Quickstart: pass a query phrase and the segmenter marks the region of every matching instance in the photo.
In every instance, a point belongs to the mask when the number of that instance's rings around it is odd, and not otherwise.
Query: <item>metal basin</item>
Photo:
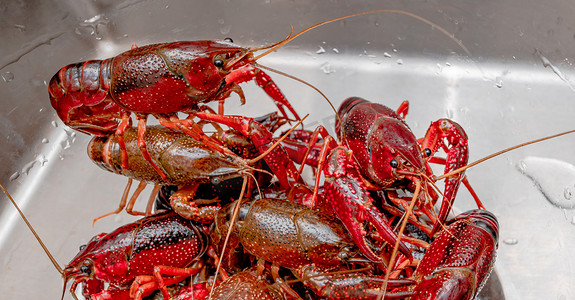
[[[411,101],[407,121],[417,136],[423,136],[430,122],[447,116],[462,124],[469,136],[471,161],[525,141],[573,129],[575,112],[574,97],[575,7],[562,1],[516,1],[481,3],[454,1],[385,1],[367,1],[353,4],[335,1],[317,1],[302,3],[295,1],[211,1],[209,5],[185,1],[137,1],[24,1],[0,4],[1,39],[0,54],[0,128],[2,144],[0,151],[0,182],[12,193],[58,262],[63,266],[76,254],[78,247],[100,232],[108,232],[137,218],[122,214],[102,220],[92,227],[91,220],[116,208],[126,182],[124,178],[103,171],[90,162],[86,154],[88,136],[68,130],[59,120],[49,103],[46,83],[62,66],[79,61],[108,58],[126,50],[133,44],[141,45],[171,41],[233,38],[239,45],[256,46],[277,42],[288,34],[292,24],[295,31],[331,18],[374,9],[400,9],[419,15],[446,29],[466,46],[471,56],[438,29],[406,15],[379,13],[347,19],[314,29],[261,60],[262,64],[299,77],[321,89],[336,106],[348,96],[358,96],[396,108],[404,100]],[[532,299],[572,299],[575,282],[575,264],[571,257],[575,249],[575,213],[570,202],[575,200],[574,136],[568,135],[512,151],[474,167],[467,172],[469,180],[488,209],[495,213],[500,222],[500,244],[494,280],[483,292],[486,299]],[[0,255],[3,267],[0,273],[0,294],[3,299],[58,299],[62,293],[62,280],[4,196],[0,200]],[[300,114],[309,114],[306,128],[322,125],[332,130],[335,114],[318,93],[298,82],[272,73],[274,79]],[[248,101],[243,107],[235,95],[226,102],[226,113],[256,116],[276,110],[273,102],[253,83],[242,84]],[[473,208],[474,204],[468,192],[462,188],[456,204],[461,211]]]

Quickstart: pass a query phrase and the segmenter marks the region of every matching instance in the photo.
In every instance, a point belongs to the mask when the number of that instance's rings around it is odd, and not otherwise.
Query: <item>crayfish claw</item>
[[[365,237],[362,221],[367,221],[373,225],[385,241],[391,245],[395,244],[398,238],[397,236],[389,226],[387,220],[375,206],[365,186],[361,180],[355,162],[352,160],[350,151],[346,151],[343,147],[337,147],[333,152],[328,159],[328,161],[324,168],[325,180],[324,186],[327,200],[334,202],[333,207],[334,212],[342,222],[348,231],[350,235],[360,250],[367,258],[375,262],[383,261],[368,247]],[[411,253],[405,244],[401,242],[399,244],[399,251],[404,255],[411,260],[413,259]]]

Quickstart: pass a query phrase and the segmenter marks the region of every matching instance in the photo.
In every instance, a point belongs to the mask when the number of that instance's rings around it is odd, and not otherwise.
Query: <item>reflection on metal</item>
[[[260,63],[301,78],[321,89],[337,105],[348,96],[358,96],[396,108],[404,100],[411,101],[407,121],[417,136],[422,137],[431,121],[450,116],[464,127],[469,137],[470,161],[519,143],[573,128],[573,92],[568,81],[575,78],[573,41],[575,22],[570,1],[553,0],[526,4],[519,0],[478,4],[453,0],[406,3],[400,0],[389,0],[384,8],[398,8],[420,15],[452,32],[474,55],[473,62],[449,39],[427,25],[404,16],[389,14],[363,16],[331,24],[312,30],[262,59]],[[90,59],[103,59],[129,49],[132,44],[141,45],[171,41],[233,38],[236,43],[247,46],[270,44],[281,40],[293,25],[295,31],[330,18],[381,7],[381,1],[365,1],[356,6],[338,2],[292,1],[268,1],[257,5],[219,0],[201,5],[196,1],[144,1],[34,1],[34,6],[11,0],[1,5],[0,18],[5,25],[0,32],[0,74],[4,79],[0,81],[0,182],[8,187],[61,265],[65,264],[76,254],[78,247],[100,232],[105,232],[136,219],[124,214],[102,220],[92,229],[91,220],[116,208],[126,180],[102,171],[86,157],[87,135],[77,134],[75,143],[50,106],[45,83],[64,65]],[[575,165],[575,139],[570,135],[511,152],[470,169],[466,174],[482,201],[499,218],[501,240],[517,240],[517,244],[500,243],[495,273],[481,299],[525,299],[571,299],[575,278],[575,240],[574,211],[551,206],[532,181],[517,171],[516,165],[527,157],[545,157]],[[0,253],[2,268],[0,275],[0,294],[3,299],[56,299],[61,296],[62,280],[34,239],[4,199],[0,197]],[[332,130],[335,114],[315,91],[290,79],[270,74],[301,115],[309,113],[308,128],[321,124]],[[274,103],[252,82],[241,84],[248,102],[242,107],[235,95],[226,102],[226,113],[255,116],[276,110]],[[79,35],[74,32],[83,20],[91,20],[95,15],[106,21],[98,26],[98,36]],[[474,203],[470,195],[462,188],[455,205],[462,211],[473,208]],[[575,196],[561,183],[561,190],[548,191],[575,203]],[[38,162],[24,174],[22,170],[39,156],[47,160],[42,168]],[[561,78],[546,66],[542,56],[560,72]]]

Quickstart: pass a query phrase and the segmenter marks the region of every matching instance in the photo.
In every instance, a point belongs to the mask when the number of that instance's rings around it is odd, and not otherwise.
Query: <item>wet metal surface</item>
[[[456,43],[431,26],[403,15],[374,14],[332,23],[309,32],[261,60],[261,64],[289,73],[313,84],[320,89],[337,105],[347,97],[358,96],[396,108],[404,100],[410,100],[410,110],[406,120],[418,137],[423,136],[429,123],[443,117],[453,118],[465,128],[469,137],[470,161],[522,142],[575,128],[574,80],[575,34],[574,5],[560,1],[513,1],[476,4],[457,1],[387,1],[385,6],[378,1],[365,1],[352,6],[348,2],[328,1],[214,1],[203,7],[192,1],[136,1],[18,1],[0,4],[0,104],[0,164],[0,181],[12,193],[60,264],[66,264],[91,237],[137,219],[124,213],[103,220],[92,227],[92,219],[116,208],[126,182],[124,178],[101,170],[88,159],[85,149],[90,137],[65,128],[50,106],[46,84],[59,68],[78,61],[108,58],[137,45],[171,41],[233,38],[238,45],[255,46],[277,42],[287,35],[292,24],[295,31],[331,18],[372,9],[402,9],[426,18],[449,31],[469,49],[473,56],[469,58]],[[496,268],[499,280],[487,290],[484,299],[502,299],[498,281],[507,299],[575,299],[575,262],[572,257],[575,252],[575,212],[570,202],[575,200],[575,183],[565,179],[573,178],[575,136],[565,136],[513,151],[477,166],[467,172],[469,180],[487,208],[498,217],[500,224],[500,243]],[[4,196],[0,200],[0,294],[2,299],[58,299],[62,294],[62,280]],[[334,114],[326,103],[315,91],[293,80],[271,73],[273,78],[301,115],[309,113],[305,128],[323,125],[333,129]],[[253,82],[242,84],[248,103],[240,107],[237,95],[226,101],[226,113],[256,116],[276,110],[272,102]],[[462,188],[455,205],[463,212],[475,204],[468,192]],[[545,162],[551,160],[562,167],[550,168]]]

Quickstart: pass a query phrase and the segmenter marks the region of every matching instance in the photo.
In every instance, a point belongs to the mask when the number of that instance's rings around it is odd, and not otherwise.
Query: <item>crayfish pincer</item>
[[[80,247],[80,251],[64,269],[63,276],[65,281],[73,280],[70,291],[73,295],[78,284],[82,283],[87,297],[98,296],[102,297],[107,296],[112,297],[122,295],[126,297],[129,292],[130,299],[140,299],[157,289],[161,290],[165,298],[169,299],[170,295],[166,287],[200,271],[202,267],[201,260],[197,265],[190,267],[192,263],[201,257],[208,247],[208,237],[203,228],[183,218],[172,212],[168,212],[144,218],[132,223],[123,226],[108,234],[103,233],[92,238],[87,244]],[[109,285],[108,289],[104,291],[104,283]]]
[[[413,291],[415,295],[410,299],[474,299],[485,284],[494,266],[498,244],[498,222],[496,218],[491,212],[484,210],[471,210],[456,217],[449,226],[444,229],[431,245],[420,262],[413,277],[419,283]]]

